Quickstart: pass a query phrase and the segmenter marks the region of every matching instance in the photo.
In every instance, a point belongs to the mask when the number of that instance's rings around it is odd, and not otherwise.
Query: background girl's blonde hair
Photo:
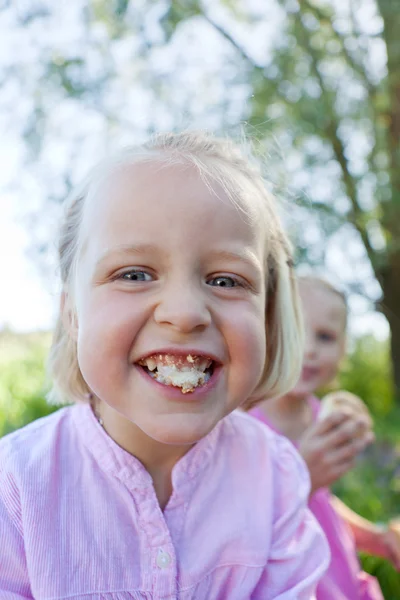
[[[298,275],[298,284],[306,286],[315,286],[323,289],[331,293],[340,299],[343,303],[344,329],[347,327],[348,313],[349,312],[347,299],[346,294],[325,278],[319,275],[313,274],[306,275]]]
[[[263,377],[249,402],[254,403],[259,400],[283,394],[294,386],[300,373],[303,350],[302,322],[290,246],[278,217],[275,198],[267,191],[259,168],[244,156],[232,141],[216,138],[203,132],[187,132],[175,134],[159,134],[142,146],[128,148],[108,162],[103,162],[91,172],[81,188],[67,200],[61,226],[58,250],[62,283],[68,299],[61,307],[57,322],[49,358],[49,369],[53,384],[50,400],[57,403],[80,400],[85,401],[91,394],[79,368],[76,341],[65,325],[66,320],[74,320],[73,295],[76,266],[82,245],[80,227],[86,199],[90,196],[95,198],[96,191],[111,173],[137,163],[154,162],[161,168],[177,164],[196,168],[205,183],[213,192],[216,184],[221,187],[230,200],[247,220],[260,219],[260,210],[254,210],[261,205],[267,237],[267,248],[265,260],[266,288],[266,362]]]

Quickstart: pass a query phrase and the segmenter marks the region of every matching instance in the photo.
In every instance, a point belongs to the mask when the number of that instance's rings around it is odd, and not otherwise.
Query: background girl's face
[[[106,188],[86,204],[82,227],[84,245],[77,271],[76,288],[78,361],[87,384],[100,400],[124,418],[124,428],[129,422],[157,441],[174,444],[191,444],[207,434],[221,418],[233,410],[254,391],[263,373],[266,352],[265,323],[264,235],[258,217],[251,226],[220,189],[210,190],[193,168],[181,166],[162,166],[149,163],[127,167],[110,177]],[[183,394],[179,389],[156,382],[138,362],[153,354],[211,357],[213,361],[213,374],[208,384],[192,393]]]
[[[345,335],[346,309],[342,299],[337,294],[317,283],[300,281],[299,288],[305,323],[305,352],[301,377],[292,392],[295,396],[306,396],[330,382],[336,376],[345,348]]]

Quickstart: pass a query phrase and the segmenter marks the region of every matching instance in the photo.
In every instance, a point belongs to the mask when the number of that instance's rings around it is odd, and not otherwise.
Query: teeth
[[[184,358],[180,356],[166,354],[164,355],[160,354],[148,357],[139,361],[140,365],[147,367],[152,377],[165,385],[180,387],[183,394],[193,392],[195,388],[206,383],[210,378],[210,374],[204,371],[211,366],[212,360],[206,357],[188,355]]]
[[[203,359],[199,359],[197,366],[198,369],[204,371],[211,366],[212,362],[210,359],[206,358],[201,358]]]
[[[186,358],[179,356],[166,354],[166,355],[158,354],[160,355],[153,355],[139,361],[139,365],[146,366],[150,371],[154,371],[157,367],[158,371],[163,366],[167,366],[177,370],[184,371],[195,369],[200,371],[204,371],[211,366],[212,360],[206,357],[194,356],[189,354]]]
[[[155,360],[151,357],[145,360],[147,368],[151,371],[153,371],[157,368],[157,364]]]

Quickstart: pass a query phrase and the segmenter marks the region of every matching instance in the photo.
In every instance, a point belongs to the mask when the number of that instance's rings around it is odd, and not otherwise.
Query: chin
[[[184,446],[186,445],[190,446],[198,442],[207,435],[216,426],[216,421],[199,423],[194,419],[176,416],[173,419],[175,423],[168,419],[169,423],[161,423],[156,427],[154,422],[151,427],[143,427],[142,431],[148,436],[160,443],[168,445]]]
[[[182,433],[182,431],[171,430],[155,431],[143,430],[146,435],[154,440],[158,443],[173,446],[191,446],[199,442],[202,438],[206,436],[208,432],[206,432],[202,435],[197,432],[187,432]]]
[[[295,387],[294,387],[290,393],[290,395],[297,396],[301,396],[301,397],[310,395],[314,393],[316,389],[316,386],[311,383],[307,382],[298,382]]]

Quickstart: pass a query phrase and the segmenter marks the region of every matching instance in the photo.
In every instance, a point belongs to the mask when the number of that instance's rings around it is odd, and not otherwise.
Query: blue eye
[[[120,278],[125,281],[142,282],[152,281],[152,276],[148,273],[144,271],[140,270],[130,270],[120,275]]]
[[[329,333],[325,332],[320,332],[318,335],[318,337],[319,341],[326,342],[330,342],[335,341],[335,336]]]
[[[219,276],[209,280],[207,283],[210,285],[217,287],[231,288],[236,287],[240,285],[237,280],[232,277],[226,276]]]

